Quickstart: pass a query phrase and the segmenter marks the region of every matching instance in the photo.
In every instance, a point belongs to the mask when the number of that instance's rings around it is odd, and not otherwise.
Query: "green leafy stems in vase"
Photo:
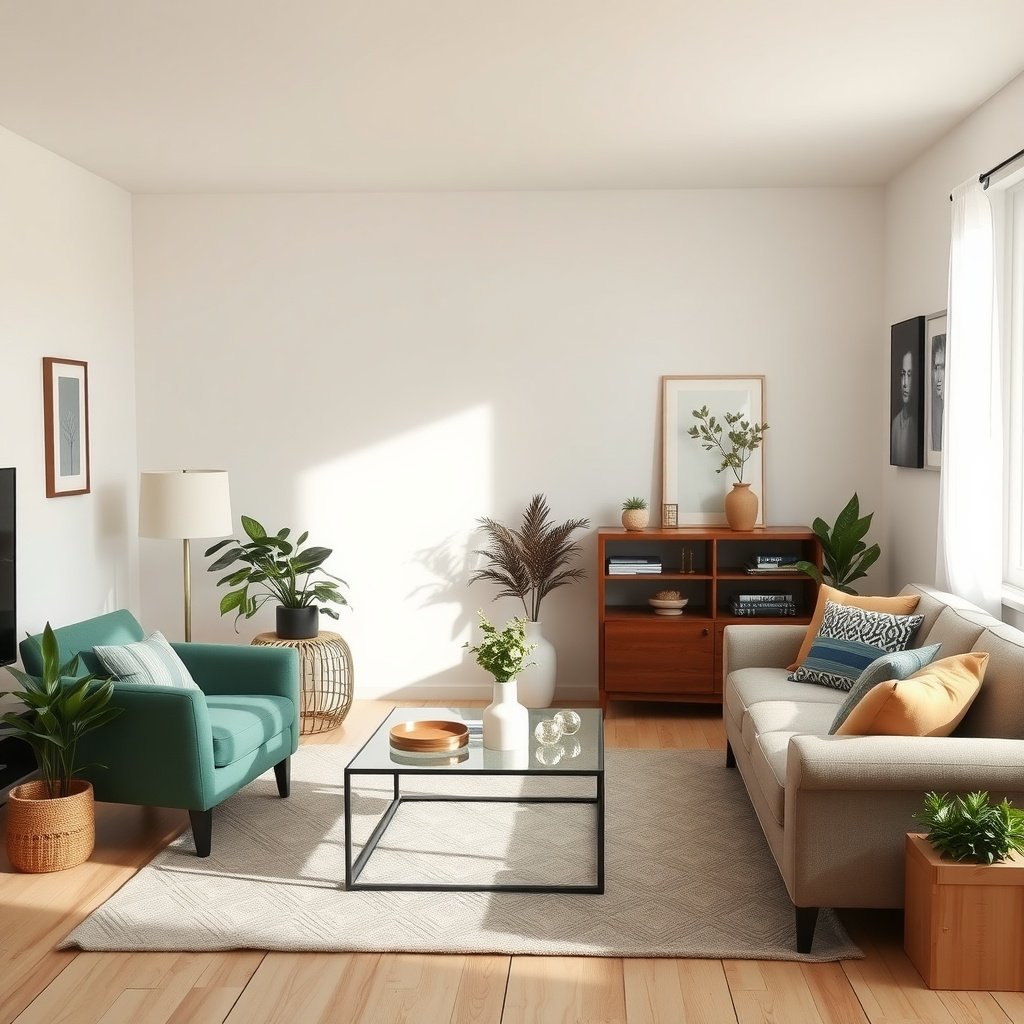
[[[337,620],[340,615],[327,604],[348,605],[338,586],[348,586],[345,581],[327,572],[322,566],[333,550],[323,547],[302,547],[308,538],[308,531],[302,533],[293,544],[289,539],[291,531],[286,527],[271,535],[256,519],[243,515],[240,521],[248,540],[244,542],[233,538],[220,541],[207,549],[205,555],[210,556],[224,548],[229,547],[207,570],[215,573],[241,563],[239,567],[217,581],[218,586],[226,585],[232,588],[220,601],[220,614],[236,611],[235,627],[237,632],[239,618],[252,618],[268,600],[275,600],[283,608],[305,608],[319,605],[319,613]]]
[[[751,456],[761,445],[764,433],[770,426],[766,423],[753,423],[741,413],[724,413],[724,424],[705,406],[691,412],[697,423],[689,428],[688,435],[697,440],[705,450],[714,452],[721,456],[721,464],[716,473],[731,470],[739,484],[743,483],[744,469]],[[728,445],[723,443],[723,433]]]
[[[7,667],[24,689],[11,693],[29,709],[27,714],[6,713],[0,721],[31,746],[37,760],[48,798],[60,798],[70,794],[72,780],[78,771],[91,766],[77,765],[77,745],[82,736],[116,718],[124,709],[107,707],[114,691],[113,680],[90,673],[78,679],[79,655],[61,664],[59,644],[48,621],[41,639],[43,674],[38,678],[15,668]]]
[[[528,663],[527,659],[537,645],[527,642],[525,632],[525,618],[515,617],[501,630],[488,621],[482,610],[478,610],[483,638],[476,646],[467,642],[462,646],[475,655],[477,663],[500,684],[514,680]]]
[[[952,796],[930,792],[925,795],[924,809],[915,813],[914,818],[929,828],[928,840],[942,856],[953,860],[992,864],[1007,860],[1013,853],[1024,854],[1024,810],[1013,807],[1005,797],[999,804],[991,804],[987,792],[976,792],[963,796]]]

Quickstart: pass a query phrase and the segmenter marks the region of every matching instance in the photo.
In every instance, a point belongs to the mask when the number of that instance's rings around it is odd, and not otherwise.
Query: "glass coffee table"
[[[514,752],[491,751],[482,746],[482,708],[399,708],[392,711],[344,769],[345,855],[345,883],[348,890],[418,891],[476,891],[578,893],[603,894],[605,887],[605,813],[603,713],[598,709],[580,709],[581,726],[578,732],[545,749],[533,735],[538,722],[553,715],[557,709],[530,710],[529,746]],[[596,876],[592,884],[569,884],[511,881],[492,884],[426,881],[360,880],[360,876],[402,804],[424,802],[548,804],[590,804],[595,812]],[[456,720],[469,727],[469,744],[452,754],[429,756],[396,750],[390,743],[390,730],[395,724],[419,720]],[[357,856],[353,859],[352,814],[353,786],[361,776],[384,776],[393,778],[393,796]],[[521,777],[533,780],[531,794],[489,795],[450,793],[403,793],[402,782],[431,775],[465,779],[471,777]],[[544,794],[545,781],[574,777],[593,779],[593,795]]]

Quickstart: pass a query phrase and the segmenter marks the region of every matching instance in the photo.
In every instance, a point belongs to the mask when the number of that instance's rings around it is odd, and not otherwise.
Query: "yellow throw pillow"
[[[835,734],[844,735],[949,736],[960,722],[978,693],[989,657],[988,653],[974,652],[950,657],[933,663],[906,679],[883,682],[873,687],[855,707]]]
[[[788,671],[794,671],[800,667],[807,658],[811,645],[818,635],[828,601],[869,611],[883,612],[895,615],[908,615],[914,613],[919,602],[919,595],[909,595],[893,597],[863,597],[858,595],[848,594],[823,584],[819,590],[816,606],[801,647],[794,663],[788,666]]]

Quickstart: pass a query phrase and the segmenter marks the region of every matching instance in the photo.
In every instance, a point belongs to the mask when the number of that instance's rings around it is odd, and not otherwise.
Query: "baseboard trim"
[[[355,695],[356,699],[395,700],[411,701],[422,700],[449,700],[454,707],[465,701],[490,701],[492,694],[491,686],[475,684],[460,685],[414,684],[402,687],[357,683]],[[577,702],[597,702],[598,692],[596,685],[558,686],[553,705],[570,705]]]

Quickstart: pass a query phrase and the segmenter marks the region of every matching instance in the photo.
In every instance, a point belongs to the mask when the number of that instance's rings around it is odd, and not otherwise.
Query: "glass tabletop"
[[[482,741],[482,708],[395,708],[349,764],[346,770],[367,773],[375,771],[413,773],[417,771],[496,774],[504,773],[565,775],[602,772],[604,767],[603,718],[600,709],[575,709],[582,720],[579,731],[550,745],[541,745],[533,732],[538,723],[553,716],[560,708],[529,710],[529,743],[518,751],[497,751],[484,748]],[[452,720],[465,723],[469,730],[469,744],[451,753],[439,754],[416,754],[394,748],[390,741],[390,729],[398,723],[423,720]]]

